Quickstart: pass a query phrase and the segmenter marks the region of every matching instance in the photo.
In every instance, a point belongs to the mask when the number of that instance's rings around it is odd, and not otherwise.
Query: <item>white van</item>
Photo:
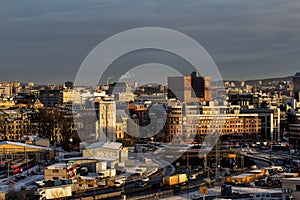
[[[192,180],[193,180],[197,179],[197,175],[195,174],[191,174],[190,176],[189,174],[189,179]]]

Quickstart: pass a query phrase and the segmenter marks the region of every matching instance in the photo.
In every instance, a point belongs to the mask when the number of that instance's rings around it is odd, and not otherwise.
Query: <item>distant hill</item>
[[[246,80],[245,83],[248,84],[254,85],[252,84],[258,84],[259,81],[262,81],[262,85],[269,85],[280,82],[285,81],[293,82],[292,81],[293,76],[290,76],[286,77],[272,78],[260,79]],[[224,82],[228,81],[230,82],[234,82],[235,84],[239,84],[243,81],[233,80],[224,80]]]

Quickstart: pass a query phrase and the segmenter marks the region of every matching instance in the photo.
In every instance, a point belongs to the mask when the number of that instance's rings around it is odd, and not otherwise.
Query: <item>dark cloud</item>
[[[177,0],[149,0],[145,1],[135,0],[80,0],[64,1],[60,0],[44,1],[33,0],[21,1],[2,0],[0,4],[0,80],[6,80],[27,81],[32,80],[45,83],[52,82],[61,82],[74,79],[81,62],[92,48],[105,39],[119,32],[133,28],[147,26],[156,26],[174,29],[189,35],[203,45],[216,62],[222,74],[225,79],[245,79],[292,75],[299,69],[300,37],[300,2],[281,0],[264,1],[254,0],[249,1],[237,0],[209,0],[197,1],[187,0],[183,1]]]

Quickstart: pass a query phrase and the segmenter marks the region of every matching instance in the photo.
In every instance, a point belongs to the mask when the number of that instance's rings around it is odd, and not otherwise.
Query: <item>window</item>
[[[296,191],[300,191],[300,185],[296,185]]]

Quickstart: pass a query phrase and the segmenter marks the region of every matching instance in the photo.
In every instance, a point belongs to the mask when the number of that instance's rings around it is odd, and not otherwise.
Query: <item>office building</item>
[[[293,85],[294,91],[294,95],[298,102],[299,101],[300,101],[299,97],[300,87],[300,72],[297,72],[293,78]]]
[[[115,142],[116,140],[116,102],[111,98],[107,97],[95,100],[97,110],[98,114],[98,119],[96,123],[96,141],[106,141]]]
[[[57,106],[62,105],[63,95],[61,91],[59,90],[41,90],[38,96],[39,99],[42,104],[46,107],[53,107]]]
[[[181,102],[193,102],[206,101],[210,101],[211,99],[211,94],[210,90],[211,84],[211,78],[209,77],[202,77],[198,76],[197,72],[193,72],[190,76],[168,77],[168,99],[175,98]]]
[[[221,106],[219,107],[210,106],[194,105],[190,105],[185,103],[181,104],[177,103],[172,105],[168,107],[168,112],[167,121],[165,127],[165,141],[171,141],[178,133],[184,141],[191,142],[196,140],[198,142],[202,142],[206,135],[213,132],[221,134],[221,137],[232,141],[247,140],[255,140],[258,138],[260,127],[260,120],[258,114],[242,114],[229,111],[227,108]]]

